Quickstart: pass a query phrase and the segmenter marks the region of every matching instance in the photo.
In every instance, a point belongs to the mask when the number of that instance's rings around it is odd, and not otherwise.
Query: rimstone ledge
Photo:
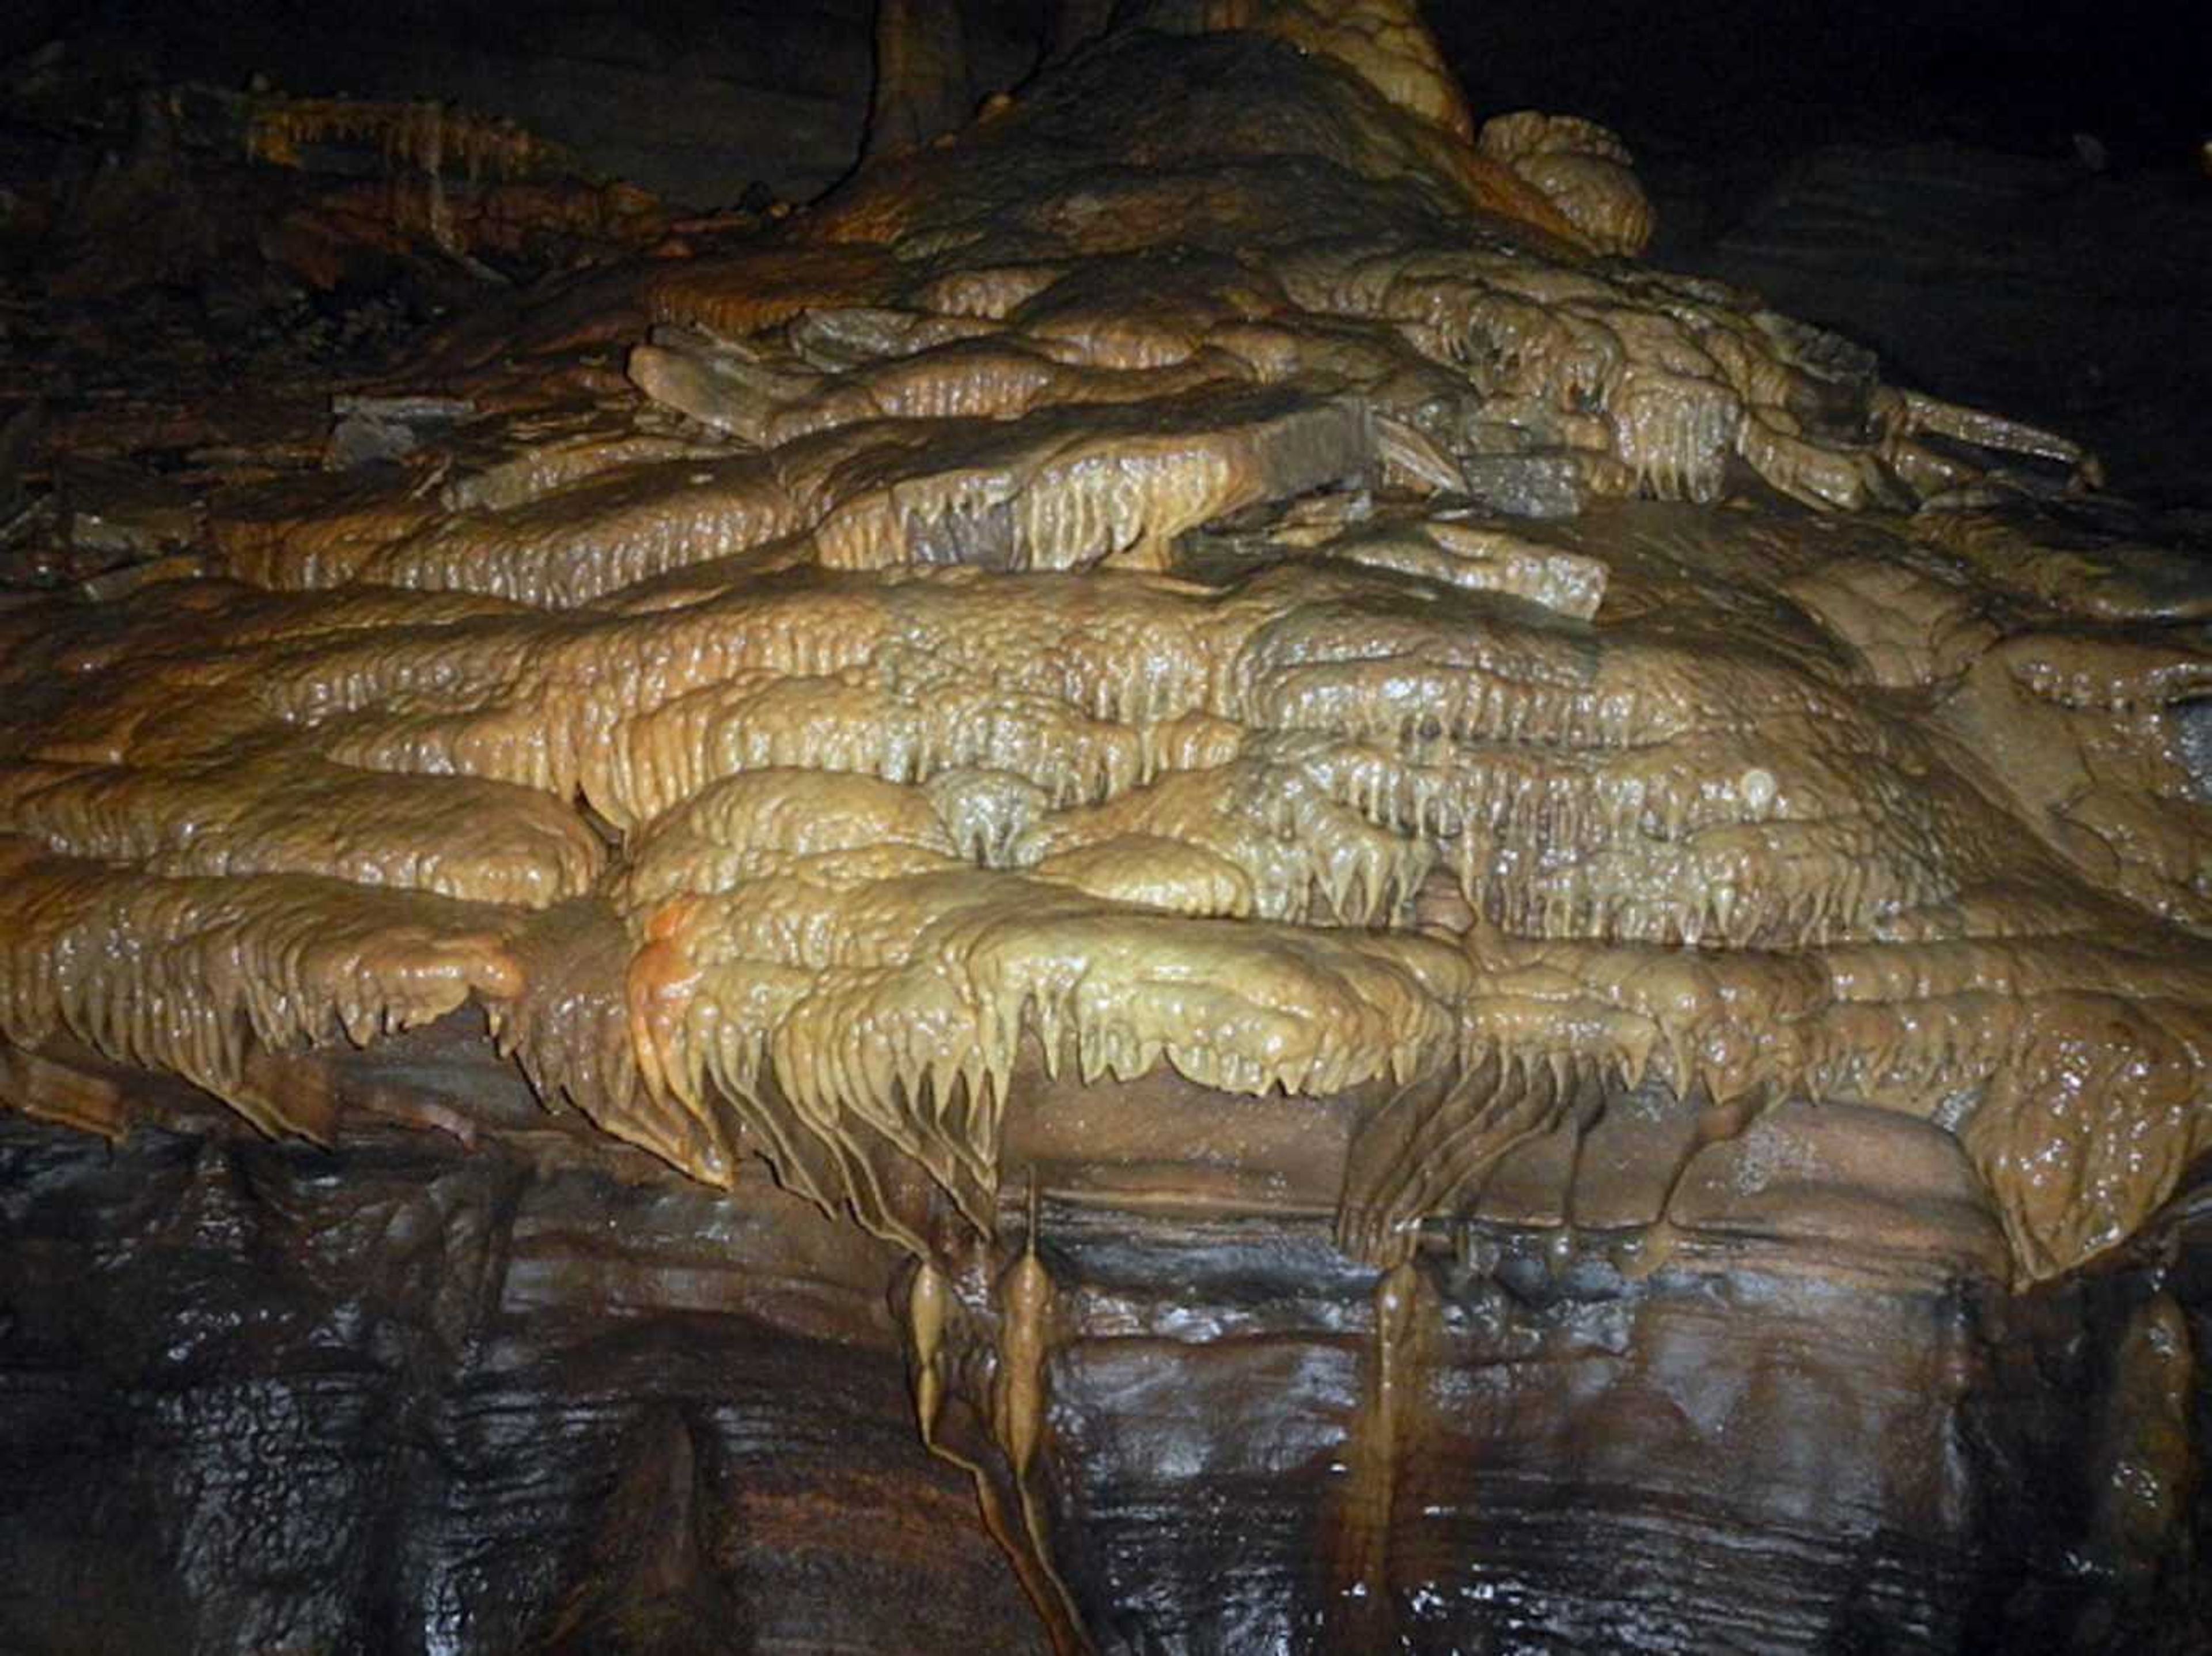
[[[382,411],[375,441],[206,499],[193,556],[109,590],[0,609],[1,1440],[0,1644],[28,1650],[1789,1651],[2200,1647],[2206,1206],[2191,1172],[2212,1139],[2211,582],[2097,490],[2097,461],[2063,436],[1890,381],[1869,353],[1729,288],[1638,263],[1653,218],[1621,141],[1587,119],[1470,110],[1410,5],[1156,0],[939,142],[880,152],[818,204],[507,295],[347,406]],[[263,143],[344,130],[319,106]]]

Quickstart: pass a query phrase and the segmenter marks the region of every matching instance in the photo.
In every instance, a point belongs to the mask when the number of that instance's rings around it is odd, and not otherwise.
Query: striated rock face
[[[886,1251],[752,1178],[730,1197],[671,1181],[547,1123],[513,1083],[414,1044],[362,1074],[447,1099],[465,1087],[489,1136],[471,1146],[359,1112],[334,1151],[242,1136],[182,1107],[124,1147],[20,1120],[0,1133],[2,1255],[0,1643],[21,1651],[1040,1651],[1046,1637],[976,1517],[969,1482],[921,1451],[882,1288],[896,1273]],[[1109,1650],[2192,1649],[2202,1635],[2201,1396],[2191,1363],[2212,1316],[2202,1221],[2179,1230],[2176,1267],[2117,1270],[2023,1298],[1933,1254],[1872,1254],[1856,1236],[1718,1240],[1647,1280],[1625,1279],[1606,1239],[1522,1224],[1463,1227],[1419,1257],[1387,1311],[1377,1273],[1346,1260],[1318,1215],[1150,1213],[1073,1191],[1040,1203],[1040,1256],[1054,1287],[1049,1425],[1036,1482],[1057,1567],[1095,1644]],[[1809,1119],[1757,1154],[1804,1164]]]
[[[2171,1521],[2193,1462],[2100,1459],[2095,1431],[2046,1401],[2062,1385],[2087,1417],[2130,1380],[2052,1329],[2081,1318],[2114,1338],[2129,1321],[2118,1306],[2069,1304],[2045,1326],[2007,1327],[1996,1296],[1905,1274],[1844,1287],[1800,1256],[1719,1257],[1644,1284],[1626,1284],[1601,1257],[1530,1233],[1491,1233],[1471,1261],[1427,1257],[1395,1282],[1345,1272],[1322,1233],[1237,1224],[1126,1230],[1051,1217],[1054,1269],[1081,1335],[1054,1372],[1062,1557],[1075,1592],[1116,1647],[1206,1650],[1583,1650],[2045,1649],[2148,1641],[2185,1649],[2203,1626],[2175,1614],[2193,1555],[2181,1519],[2118,1571],[2064,1579],[2067,1548],[2112,1556],[2092,1511],[2098,1482],[2142,1478],[2145,1505]],[[2164,1327],[2184,1320],[2168,1300],[2146,1315]],[[2037,1403],[2007,1390],[2033,1369]]]
[[[0,1098],[122,1148],[21,1135],[21,1373],[94,1374],[115,1396],[25,1463],[77,1528],[20,1615],[27,1640],[143,1642],[187,1614],[203,1647],[925,1648],[1938,1648],[2190,1624],[2197,1392],[2177,1193],[2212,1133],[2212,904],[2196,711],[2212,693],[2199,572],[2084,496],[2096,465],[2065,439],[1888,385],[1866,354],[1729,290],[1626,264],[1650,216],[1611,134],[1536,114],[1478,126],[1407,8],[1160,3],[948,143],[887,159],[774,234],[589,276],[456,328],[379,406],[439,411],[398,454],[211,501],[202,575],[0,618]],[[44,1238],[112,1238],[115,1289],[64,1302]],[[211,1470],[237,1439],[276,1441],[268,1475]],[[212,1397],[173,1452],[158,1397]],[[35,1552],[60,1523],[26,1501],[14,1531]],[[110,1547],[153,1598],[109,1599]],[[154,1343],[112,1332],[144,1295]]]
[[[478,1148],[363,1118],[331,1152],[197,1129],[142,1132],[124,1150],[13,1120],[0,1147],[8,1247],[0,1273],[9,1317],[0,1363],[0,1555],[9,1561],[0,1641],[9,1651],[677,1651],[793,1649],[1039,1651],[1043,1644],[1000,1555],[973,1521],[973,1494],[915,1442],[896,1338],[882,1295],[886,1251],[752,1178],[740,1202],[593,1159],[525,1120],[513,1140]],[[469,1081],[478,1120],[536,1108],[493,1075]],[[435,1093],[456,1072],[416,1057],[404,1084]]]

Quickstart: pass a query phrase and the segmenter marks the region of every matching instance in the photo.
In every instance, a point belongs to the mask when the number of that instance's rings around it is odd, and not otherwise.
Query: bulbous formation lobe
[[[1585,119],[1524,111],[1492,118],[1484,125],[1477,140],[1480,154],[1504,163],[1541,192],[1546,198],[1599,252],[1633,257],[1644,252],[1656,226],[1653,210],[1633,172],[1632,157],[1617,136]]]

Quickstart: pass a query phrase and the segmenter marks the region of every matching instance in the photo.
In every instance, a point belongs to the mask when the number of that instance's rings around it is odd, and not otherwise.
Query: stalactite
[[[1419,1450],[1433,1294],[1419,1265],[1408,1258],[1380,1274],[1371,1296],[1371,1330],[1364,1355],[1360,1401],[1345,1434],[1345,1487],[1330,1518],[1331,1597],[1322,1616],[1323,1638],[1330,1648],[1387,1649],[1404,1643],[1390,1549],[1403,1470]]]

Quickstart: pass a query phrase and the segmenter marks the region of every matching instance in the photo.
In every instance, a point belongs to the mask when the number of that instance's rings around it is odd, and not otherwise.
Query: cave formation
[[[915,96],[879,96],[867,165],[821,202],[739,237],[599,268],[459,320],[378,392],[442,411],[404,451],[219,493],[185,568],[0,611],[0,1099],[35,1120],[9,1142],[15,1372],[106,1339],[99,1383],[15,1403],[13,1429],[54,1436],[15,1525],[10,1636],[39,1649],[193,1648],[1231,1650],[2191,1647],[2199,1396],[2179,1267],[2190,1171],[2211,1137],[2210,584],[2097,500],[2098,463],[2067,437],[1890,380],[1868,351],[1723,284],[1641,263],[1653,219],[1625,146],[1586,119],[1473,111],[1409,7],[1159,0],[944,134],[945,64],[908,60]],[[302,107],[258,141],[300,144],[356,116]],[[49,1258],[117,1284],[81,1304]]]

